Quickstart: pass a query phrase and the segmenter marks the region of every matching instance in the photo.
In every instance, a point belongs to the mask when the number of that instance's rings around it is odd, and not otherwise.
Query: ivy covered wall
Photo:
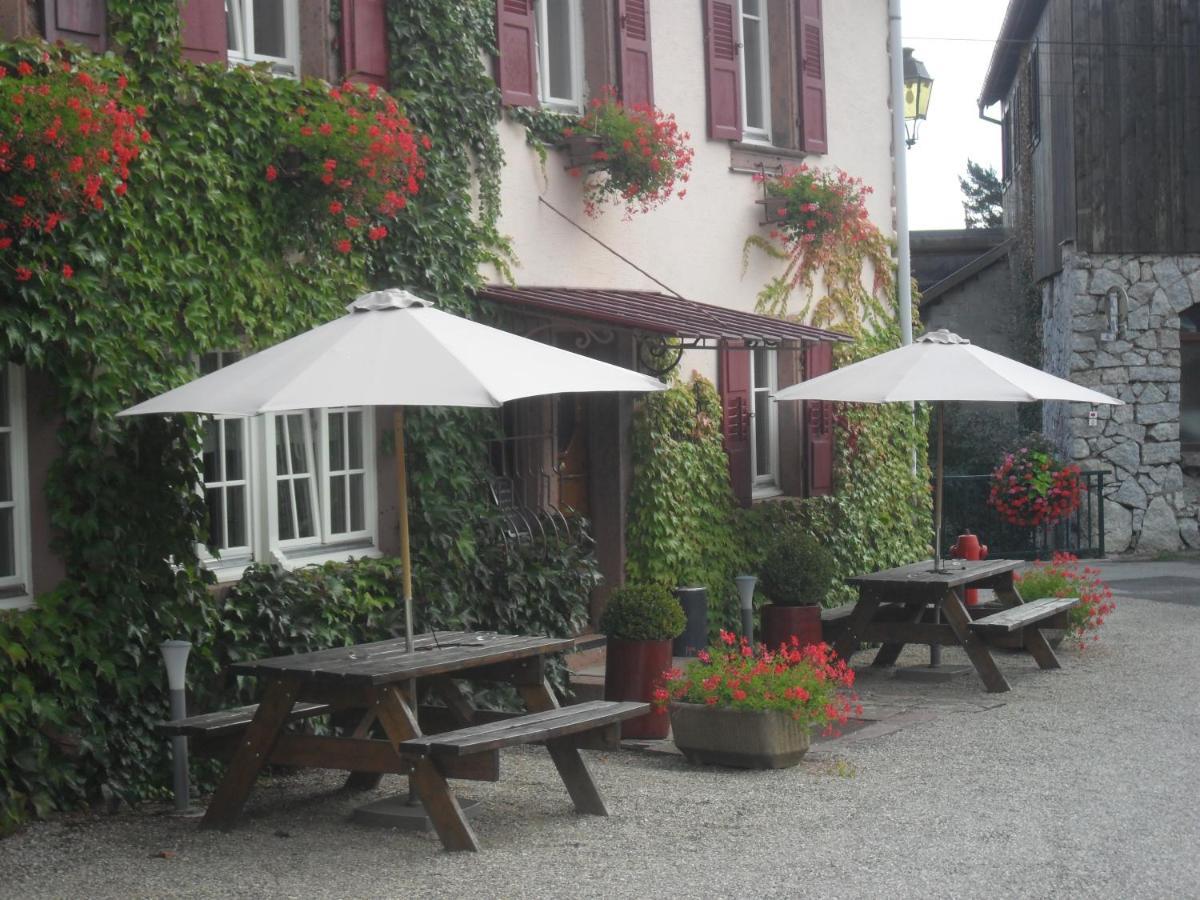
[[[218,708],[237,692],[220,674],[232,659],[371,638],[387,629],[397,591],[389,562],[363,563],[290,576],[259,570],[226,598],[212,596],[194,550],[204,533],[204,508],[196,483],[197,428],[183,417],[116,420],[116,411],[192,376],[196,355],[213,349],[260,348],[342,314],[344,305],[365,287],[408,285],[455,311],[476,313],[468,296],[481,262],[505,259],[506,245],[496,229],[500,152],[495,131],[500,99],[480,60],[492,46],[494,2],[421,0],[388,4],[393,90],[415,132],[431,138],[422,151],[425,179],[385,234],[343,245],[329,233],[322,209],[274,178],[284,135],[301,107],[315,116],[337,114],[328,84],[274,78],[262,71],[193,65],[180,61],[177,0],[109,0],[113,52],[99,59],[29,41],[0,46],[0,65],[51,71],[63,63],[96,79],[125,84],[122,103],[141,112],[146,138],[130,168],[126,195],[25,238],[0,259],[0,355],[51,384],[60,452],[45,487],[67,579],[28,612],[0,614],[0,830],[33,815],[108,798],[153,796],[166,790],[168,755],[150,725],[168,709],[157,644],[168,637],[192,640],[193,708]],[[491,413],[428,409],[408,416],[418,623],[568,632],[581,625],[596,574],[586,537],[530,547],[511,546],[496,538],[482,489],[483,441],[495,434]]]

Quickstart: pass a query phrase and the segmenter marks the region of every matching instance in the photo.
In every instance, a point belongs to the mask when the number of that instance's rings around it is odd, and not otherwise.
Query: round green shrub
[[[829,592],[836,574],[835,562],[830,552],[813,536],[805,532],[793,530],[784,533],[770,549],[762,565],[759,575],[763,593],[776,605],[794,606],[822,604]]]
[[[680,635],[686,627],[686,620],[681,606],[676,597],[666,588],[659,584],[641,583],[631,583],[617,589],[611,594],[599,622],[600,630],[609,637],[622,640],[670,640]]]

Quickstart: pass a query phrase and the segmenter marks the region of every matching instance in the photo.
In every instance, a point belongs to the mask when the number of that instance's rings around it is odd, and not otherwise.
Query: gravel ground
[[[609,819],[575,816],[548,758],[538,747],[506,751],[498,784],[460,783],[463,794],[485,802],[474,824],[485,852],[448,855],[432,835],[393,832],[351,824],[348,813],[370,795],[343,795],[333,774],[313,773],[261,782],[240,828],[229,835],[197,831],[196,823],[146,808],[112,817],[67,817],[36,825],[0,843],[0,897],[642,897],[1042,897],[1183,897],[1200,895],[1200,814],[1197,810],[1200,659],[1200,599],[1181,603],[1177,591],[1171,601],[1122,598],[1100,644],[1083,651],[1062,649],[1063,670],[1041,673],[1025,655],[999,655],[1014,690],[1004,695],[986,695],[973,674],[948,683],[920,684],[863,671],[859,687],[875,725],[820,745],[795,769],[760,773],[692,767],[671,753],[626,751],[588,756],[611,813]],[[900,663],[925,662],[927,650],[909,647]],[[389,777],[376,796],[396,792],[403,782]],[[944,663],[966,661],[947,649]]]

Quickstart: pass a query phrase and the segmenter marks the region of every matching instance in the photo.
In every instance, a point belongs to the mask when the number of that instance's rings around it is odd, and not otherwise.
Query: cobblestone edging
[[[1063,452],[1086,469],[1102,469],[1112,474],[1105,501],[1106,551],[1160,552],[1200,546],[1196,504],[1188,492],[1180,440],[1180,313],[1200,302],[1200,256],[1126,255],[1090,254],[1066,246],[1061,274],[1043,283],[1043,346],[1046,371],[1125,400],[1124,407],[1098,407],[1094,423],[1087,404],[1046,403],[1044,430]]]

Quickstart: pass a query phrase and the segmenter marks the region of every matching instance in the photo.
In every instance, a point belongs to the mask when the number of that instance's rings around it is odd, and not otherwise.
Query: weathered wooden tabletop
[[[943,560],[944,571],[935,571],[933,560],[927,560],[883,571],[847,578],[847,583],[863,588],[924,587],[940,590],[960,587],[1000,576],[1007,576],[1023,565],[1023,560]]]

